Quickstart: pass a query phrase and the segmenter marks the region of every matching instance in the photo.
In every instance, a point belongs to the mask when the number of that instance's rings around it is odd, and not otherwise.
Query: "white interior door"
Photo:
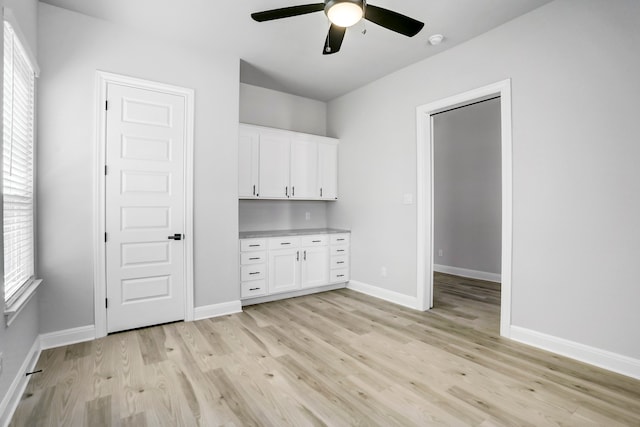
[[[183,236],[185,224],[184,156],[185,132],[185,98],[162,92],[109,83],[107,87],[108,107],[106,117],[106,159],[105,198],[107,330],[111,332],[185,319],[184,244]]]

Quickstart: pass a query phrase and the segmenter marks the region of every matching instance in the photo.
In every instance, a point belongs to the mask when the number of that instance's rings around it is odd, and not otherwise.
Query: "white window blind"
[[[18,297],[22,288],[33,280],[34,272],[34,187],[33,183],[34,147],[34,108],[35,74],[24,50],[9,23],[5,21],[4,28],[3,152],[3,209],[4,253],[4,288],[5,300],[8,304],[13,298]]]

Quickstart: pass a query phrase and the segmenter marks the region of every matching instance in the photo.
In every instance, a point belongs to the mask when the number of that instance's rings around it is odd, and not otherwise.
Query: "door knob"
[[[175,240],[181,240],[182,238],[182,234],[179,234],[177,233],[172,236],[168,236],[168,239]]]

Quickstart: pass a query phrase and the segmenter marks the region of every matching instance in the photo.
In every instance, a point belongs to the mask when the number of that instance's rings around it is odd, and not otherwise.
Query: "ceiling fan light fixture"
[[[351,27],[360,21],[364,17],[363,1],[343,0],[335,0],[327,2],[325,11],[328,18],[334,25],[345,28]]]

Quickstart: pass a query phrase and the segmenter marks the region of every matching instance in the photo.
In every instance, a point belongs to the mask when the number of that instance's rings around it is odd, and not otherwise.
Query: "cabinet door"
[[[241,128],[239,136],[238,157],[238,175],[239,173],[238,186],[239,198],[257,198],[259,193],[258,181],[259,177],[259,133]]]
[[[296,248],[291,249],[269,250],[269,273],[268,290],[270,294],[295,290],[300,288],[300,250]]]
[[[310,247],[302,249],[301,285],[302,288],[322,286],[329,283],[329,248],[326,246],[322,247]]]
[[[318,152],[317,143],[312,141],[299,141],[293,140],[291,144],[291,198],[302,199],[319,198],[317,191],[318,187],[317,180],[318,176],[317,172]]]
[[[290,157],[290,142],[289,138],[263,134],[260,138],[259,165],[260,198],[285,199],[290,196],[289,179]]]
[[[318,143],[318,194],[321,199],[333,200],[337,199],[337,175],[338,153],[338,148],[336,144]]]

